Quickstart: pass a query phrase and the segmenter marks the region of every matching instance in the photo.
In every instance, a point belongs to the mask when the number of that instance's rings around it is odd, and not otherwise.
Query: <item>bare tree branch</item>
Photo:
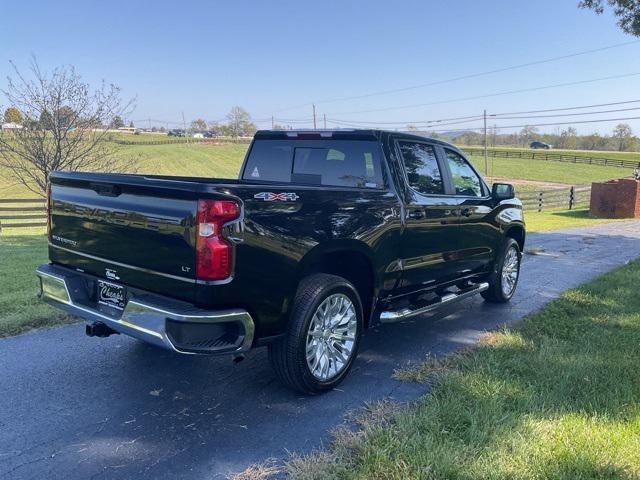
[[[92,89],[71,66],[58,67],[49,73],[43,72],[33,56],[26,76],[12,61],[13,75],[7,78],[7,89],[2,91],[9,102],[22,114],[23,128],[0,133],[0,166],[11,179],[20,183],[33,192],[41,196],[46,194],[48,176],[53,171],[59,170],[74,171],[103,171],[107,172],[134,171],[135,159],[121,159],[114,154],[114,147],[109,141],[108,127],[116,116],[123,116],[133,111],[134,99],[123,102],[117,86],[103,82],[96,89]]]

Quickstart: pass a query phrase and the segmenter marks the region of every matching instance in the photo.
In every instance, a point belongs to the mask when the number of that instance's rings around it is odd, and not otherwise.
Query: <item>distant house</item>
[[[135,127],[120,127],[116,130],[119,132],[124,133],[133,133],[137,130],[136,129]]]
[[[14,130],[21,129],[24,127],[20,124],[11,122],[6,122],[8,123],[2,123],[0,126],[0,130],[4,131],[5,130]]]

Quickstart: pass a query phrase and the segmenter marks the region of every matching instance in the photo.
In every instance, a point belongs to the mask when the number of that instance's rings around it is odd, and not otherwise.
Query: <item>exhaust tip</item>
[[[236,354],[235,356],[234,354],[232,360],[234,364],[237,364],[241,362],[245,359],[245,355],[243,354]]]
[[[86,325],[85,330],[85,334],[90,337],[96,337],[103,338],[119,333],[110,328],[102,322],[94,322]]]

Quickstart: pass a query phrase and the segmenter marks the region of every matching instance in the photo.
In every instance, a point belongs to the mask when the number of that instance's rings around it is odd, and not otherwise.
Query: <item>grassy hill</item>
[[[116,155],[122,158],[135,159],[139,173],[236,178],[247,148],[245,144],[180,143],[159,145],[115,145]],[[586,184],[596,181],[622,177],[632,174],[630,169],[592,165],[574,164],[537,160],[489,158],[489,175],[501,178],[532,180],[572,184]],[[32,194],[0,172],[0,198],[34,197]],[[138,142],[159,140],[157,135],[128,136]],[[484,162],[482,157],[472,155],[471,159],[483,172]],[[619,152],[598,152],[612,157]],[[619,154],[623,155],[634,155],[637,159],[638,154]]]

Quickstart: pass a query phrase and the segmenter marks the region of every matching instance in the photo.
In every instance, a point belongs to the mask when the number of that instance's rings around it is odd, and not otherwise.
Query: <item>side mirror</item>
[[[498,201],[507,200],[511,199],[515,197],[515,190],[513,185],[504,183],[494,183],[492,186],[492,198]]]

